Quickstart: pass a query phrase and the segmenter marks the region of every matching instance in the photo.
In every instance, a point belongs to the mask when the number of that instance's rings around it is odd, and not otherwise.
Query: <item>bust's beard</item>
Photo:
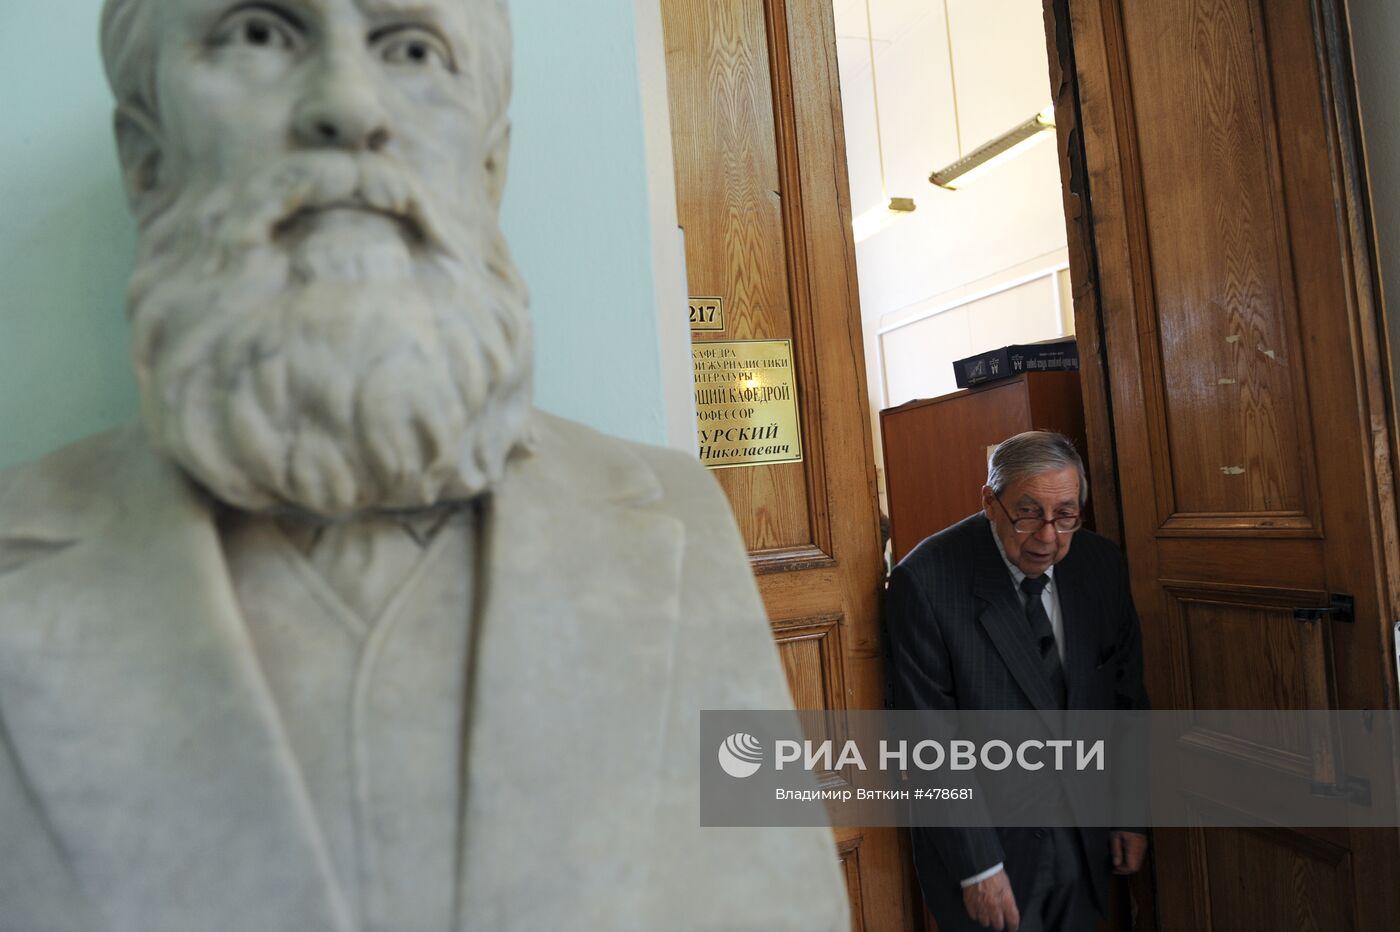
[[[145,418],[153,443],[217,498],[244,511],[297,512],[333,519],[374,511],[410,510],[473,497],[499,481],[509,458],[526,446],[530,408],[530,339],[526,295],[485,195],[474,218],[435,212],[408,180],[374,157],[321,153],[284,159],[241,184],[182,196],[145,225],[130,295],[135,362]],[[351,201],[399,215],[400,221],[358,210],[349,225],[320,231],[297,210]]]

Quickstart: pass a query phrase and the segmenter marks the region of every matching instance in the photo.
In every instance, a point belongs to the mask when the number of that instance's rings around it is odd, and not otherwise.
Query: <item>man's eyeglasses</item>
[[[1066,534],[1074,532],[1082,526],[1082,514],[1060,515],[1049,518],[1038,516],[1013,516],[998,496],[993,496],[1006,515],[1014,530],[1019,534],[1036,534],[1047,524],[1053,525],[1057,534]]]

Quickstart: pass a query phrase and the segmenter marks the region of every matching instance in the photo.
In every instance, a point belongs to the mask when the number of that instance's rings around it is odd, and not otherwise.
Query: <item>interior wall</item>
[[[873,401],[886,408],[917,398],[936,397],[957,390],[952,362],[984,350],[1019,342],[1032,342],[1073,333],[1073,316],[1067,260],[1063,254],[1053,254],[1018,264],[984,281],[966,285],[901,311],[887,315],[873,338],[884,381],[871,387]]]
[[[516,50],[513,150],[503,221],[531,291],[536,329],[536,396],[541,407],[627,438],[694,449],[688,334],[684,328],[684,279],[675,223],[669,142],[669,134],[656,0],[607,0],[586,4],[560,4],[551,0],[512,0]],[[0,347],[0,468],[27,460],[83,435],[120,423],[136,413],[134,384],[128,370],[124,293],[135,237],[120,189],[111,134],[111,101],[102,73],[96,35],[101,0],[66,0],[62,3],[0,3],[0,85],[6,89],[7,132],[0,138]],[[577,80],[583,61],[591,77]]]
[[[56,4],[0,3],[0,85],[5,88],[6,133],[0,134],[0,308],[0,468],[30,458],[78,436],[119,423],[135,412],[135,388],[127,364],[127,330],[123,311],[124,289],[134,249],[134,236],[121,191],[111,134],[112,110],[97,50],[98,0],[69,0],[61,11]]]
[[[869,30],[865,0],[835,0],[853,216],[881,206],[888,196],[913,197],[918,208],[856,245],[875,446],[879,458],[878,410],[954,390],[952,360],[1013,342],[1045,339],[1073,332],[1073,312],[1069,311],[1066,239],[1057,157],[1052,134],[1042,134],[1042,142],[957,191],[945,191],[927,181],[931,172],[952,162],[964,154],[1036,114],[1051,103],[1041,0],[949,0],[947,21],[942,3],[925,0],[869,0]],[[875,100],[878,92],[879,135],[877,144]],[[884,189],[881,184],[880,148],[884,156]]]

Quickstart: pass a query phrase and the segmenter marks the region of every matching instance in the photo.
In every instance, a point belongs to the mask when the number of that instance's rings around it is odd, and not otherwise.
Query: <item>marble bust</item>
[[[828,831],[704,829],[698,827],[698,719],[701,708],[784,708],[791,702],[734,521],[719,487],[691,457],[608,438],[532,409],[527,296],[497,221],[507,164],[510,37],[504,0],[107,0],[101,46],[116,102],[117,147],[141,241],[128,299],[142,419],[0,475],[0,930],[11,932],[681,929],[845,929],[845,893]]]

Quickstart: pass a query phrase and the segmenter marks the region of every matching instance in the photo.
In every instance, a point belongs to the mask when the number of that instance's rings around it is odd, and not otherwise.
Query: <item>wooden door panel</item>
[[[773,622],[774,633],[796,707],[800,709],[846,709],[845,656],[841,641],[843,615],[835,614]]]
[[[1164,582],[1173,677],[1173,707],[1204,710],[1325,709],[1336,706],[1331,626],[1320,620],[1298,621],[1295,608],[1326,605],[1327,593],[1317,591],[1239,586],[1215,587]],[[1182,744],[1193,751],[1194,779],[1219,779],[1220,770],[1232,773],[1223,783],[1257,793],[1263,781],[1286,791],[1296,781],[1337,784],[1340,738],[1331,732],[1280,719],[1234,721],[1217,716],[1198,720],[1182,737]]]
[[[1143,628],[1149,690],[1157,707],[1195,709],[1394,708],[1397,701],[1387,633],[1398,602],[1391,579],[1397,556],[1378,320],[1373,299],[1342,0],[1067,0],[1079,95],[1075,124],[1091,207],[1093,259],[1074,268],[1078,332],[1101,338],[1110,412],[1088,417],[1093,460],[1115,459],[1123,535]],[[1339,930],[1388,929],[1400,905],[1396,884],[1375,882],[1400,872],[1400,841],[1394,831],[1271,829],[1159,831],[1156,835],[1157,901],[1162,930],[1261,928]],[[1182,739],[1200,773],[1226,777],[1227,790],[1200,789],[1200,807],[1231,809],[1228,791],[1281,799],[1305,782],[1335,783],[1341,776],[1333,735],[1247,734],[1202,724]],[[1294,608],[1326,606],[1333,592],[1355,597],[1353,621],[1295,621]]]
[[[1332,844],[1308,834],[1265,829],[1247,829],[1228,833],[1196,831],[1191,834],[1194,859],[1200,861],[1205,885],[1218,888],[1244,884],[1274,892],[1259,904],[1223,897],[1213,899],[1208,923],[1174,922],[1172,904],[1164,904],[1165,928],[1216,930],[1258,929],[1307,930],[1352,927],[1351,900],[1353,883],[1350,852],[1345,845]]]
[[[1326,582],[1323,542],[1316,540],[1271,540],[1269,547],[1270,561],[1259,561],[1250,551],[1234,546],[1233,536],[1220,535],[1204,540],[1197,531],[1187,528],[1163,527],[1158,531],[1154,556],[1159,566],[1158,573],[1162,580],[1225,580],[1238,585],[1269,586],[1281,578],[1289,580],[1291,587],[1312,590],[1324,589]]]
[[[833,590],[844,584],[843,573],[810,578],[807,571],[837,563],[831,525],[829,473],[853,469],[860,478],[866,470],[855,447],[830,457],[824,444],[827,425],[850,405],[825,400],[825,386],[836,382],[822,358],[841,359],[815,341],[823,318],[853,310],[839,291],[813,304],[807,249],[825,249],[824,261],[847,259],[841,228],[810,238],[802,225],[806,207],[814,206],[798,170],[797,101],[792,92],[794,61],[785,4],[752,0],[668,0],[664,7],[679,213],[685,232],[690,291],[724,298],[726,329],[720,333],[693,333],[696,344],[753,339],[791,339],[798,376],[804,459],[801,463],[720,469],[715,474],[728,496],[759,575],[800,572],[806,585],[828,583],[814,592],[817,602],[829,608]],[[788,602],[773,606],[780,616],[792,615]],[[844,708],[845,695],[832,697]]]
[[[786,283],[785,220],[779,192],[782,187],[771,83],[765,13],[762,4],[675,0],[668,4],[666,24],[669,87],[676,115],[704,113],[709,119],[673,122],[673,149],[677,168],[688,180],[676,193],[687,236],[688,279],[692,293],[724,296],[726,315],[733,315],[726,339],[769,338],[791,332],[791,311]]]
[[[679,216],[685,231],[690,294],[722,297],[725,329],[692,335],[698,343],[749,340],[791,340],[804,456],[800,463],[716,469],[744,537],[797,707],[813,709],[881,708],[884,694],[878,608],[883,573],[849,207],[832,4],[784,0],[662,0]],[[854,927],[896,931],[912,927],[911,891],[896,831],[842,828],[833,839],[846,876]],[[821,774],[823,786],[844,785],[842,774]]]
[[[1361,364],[1348,333],[1356,304],[1347,300],[1344,240],[1333,195],[1341,183],[1316,165],[1340,169],[1328,144],[1311,3],[1285,0],[1260,6],[1253,0],[1170,0],[1153,4],[1087,0],[1077,9],[1104,32],[1096,39],[1120,46],[1099,62],[1113,74],[1113,109],[1097,116],[1117,128],[1113,144],[1085,145],[1092,172],[1121,201],[1095,201],[1095,230],[1102,254],[1101,288],[1121,298],[1120,310],[1103,318],[1112,375],[1125,530],[1142,607],[1160,623],[1146,633],[1163,655],[1172,648],[1172,618],[1162,592],[1167,582],[1356,592],[1359,612],[1377,618],[1383,598],[1374,571],[1377,548],[1366,513],[1376,493],[1366,493],[1373,427],[1358,405],[1356,378]],[[1233,113],[1254,112],[1232,135],[1260,137],[1237,151],[1256,160],[1250,175],[1282,184],[1277,197],[1289,219],[1273,235],[1257,238],[1237,263],[1207,261],[1245,247],[1237,229],[1248,212],[1237,211],[1226,192],[1241,182],[1231,173],[1213,183],[1195,148],[1216,129],[1188,102],[1200,99]],[[1164,221],[1154,204],[1198,201],[1200,188],[1219,206],[1219,222],[1205,226]],[[1220,366],[1219,348],[1249,356],[1212,388],[1201,365]],[[1240,383],[1266,386],[1272,417],[1260,420],[1258,405],[1241,403]],[[1270,271],[1268,293],[1239,289],[1236,268]],[[1305,348],[1269,356],[1270,342],[1294,331]],[[1183,700],[1161,666],[1153,691]],[[1314,150],[1289,152],[1283,138],[1311,140]],[[1255,66],[1246,69],[1237,59],[1247,51]],[[1249,334],[1238,333],[1238,321],[1248,319]]]
[[[792,125],[795,114],[775,110],[775,81],[791,73],[785,22],[763,3],[666,0],[665,21],[679,215],[686,232],[687,272],[691,294],[723,296],[726,328],[723,333],[695,334],[695,342],[791,339],[800,382],[799,402],[806,460],[800,463],[716,471],[761,573],[796,562],[806,565],[832,559],[830,535],[820,503],[825,493],[821,462],[820,386],[810,327],[802,325],[811,315],[806,266],[800,255],[805,243]]]
[[[856,834],[838,846],[838,853],[845,876],[850,899],[851,913],[851,932],[864,932],[868,927],[865,921],[863,898],[864,894],[860,857],[862,837]]]
[[[1330,628],[1321,622],[1302,623],[1294,619],[1294,607],[1326,604],[1326,592],[1302,590],[1213,590],[1197,586],[1189,589],[1166,584],[1168,628],[1180,638],[1171,651],[1182,660],[1180,695],[1185,708],[1218,709],[1317,709],[1331,707]],[[1269,665],[1268,676],[1257,675],[1261,659]]]
[[[1166,449],[1154,450],[1165,509],[1174,523],[1207,527],[1219,521],[1191,522],[1191,516],[1254,518],[1266,528],[1310,526],[1311,470],[1299,451],[1311,449],[1306,403],[1297,379],[1302,357],[1297,338],[1295,278],[1289,250],[1280,158],[1275,139],[1269,61],[1254,0],[1198,0],[1188,3],[1124,4],[1123,23],[1127,43],[1137,152],[1140,159],[1143,231],[1152,294],[1144,304],[1143,353],[1161,357],[1157,366],[1145,367],[1154,420],[1165,426]]]
[[[1158,855],[1179,867],[1195,888],[1222,890],[1244,888],[1266,888],[1272,895],[1255,902],[1221,896],[1212,900],[1163,897],[1160,901],[1160,927],[1164,930],[1189,930],[1201,932],[1265,929],[1293,932],[1355,928],[1355,911],[1351,902],[1356,881],[1352,867],[1352,856],[1343,833],[1326,830],[1287,831],[1263,826],[1229,831],[1190,829],[1168,833],[1158,843]]]

